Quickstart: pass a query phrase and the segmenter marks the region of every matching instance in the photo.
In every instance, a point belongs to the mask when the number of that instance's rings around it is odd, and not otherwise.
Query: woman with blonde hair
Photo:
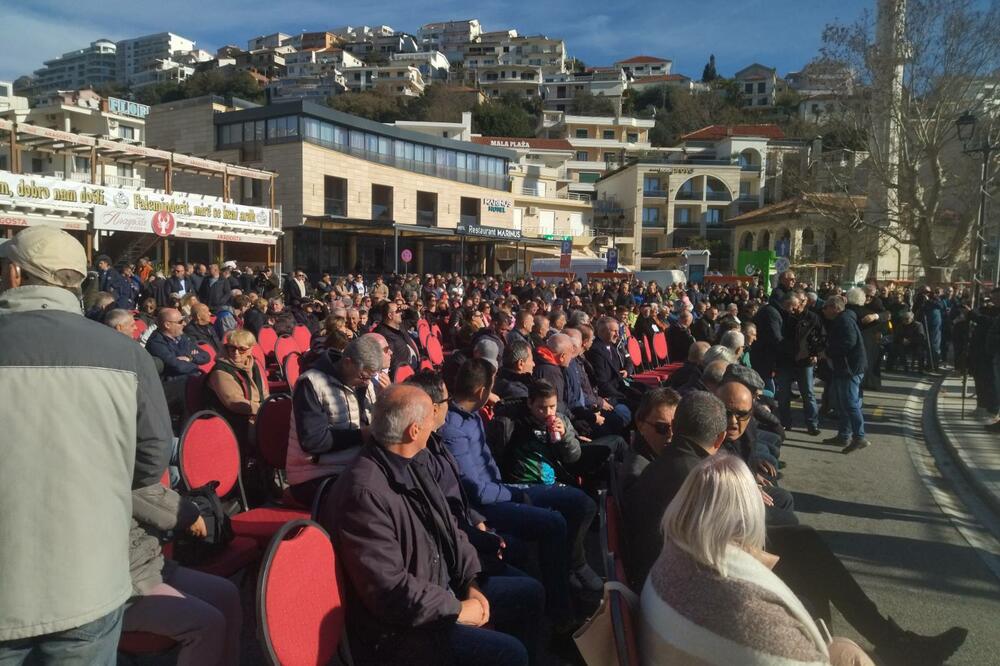
[[[829,641],[795,594],[771,571],[778,558],[765,551],[765,508],[753,476],[741,458],[719,453],[704,460],[688,476],[663,516],[664,549],[648,575],[641,595],[639,633],[641,660],[645,666],[676,664],[763,666],[825,665],[862,666],[874,664],[858,646],[845,638]]]
[[[256,343],[255,335],[244,329],[236,329],[229,332],[224,339],[223,353],[219,355],[207,378],[211,406],[231,424],[244,452],[249,450],[249,428],[254,422],[261,404],[268,396],[268,383],[255,362],[252,349]]]
[[[180,299],[180,305],[178,309],[180,310],[182,315],[186,318],[190,318],[193,307],[200,302],[196,295],[191,293],[188,293]]]

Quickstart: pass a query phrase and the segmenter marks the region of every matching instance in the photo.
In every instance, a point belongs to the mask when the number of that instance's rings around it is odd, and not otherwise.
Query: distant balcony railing
[[[694,201],[699,201],[703,200],[703,193],[696,191],[679,191],[675,196],[675,200]]]
[[[643,196],[648,197],[666,197],[668,193],[664,190],[660,189],[645,189],[643,192]]]
[[[642,228],[665,228],[666,224],[666,220],[663,218],[658,218],[656,219],[644,219],[642,222]]]
[[[709,201],[725,201],[727,202],[732,200],[731,195],[727,192],[711,192],[711,191],[707,193],[706,199]]]

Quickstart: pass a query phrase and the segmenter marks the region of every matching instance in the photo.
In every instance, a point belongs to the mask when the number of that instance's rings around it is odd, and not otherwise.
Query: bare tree
[[[1000,0],[989,0],[985,3],[968,0],[879,0],[883,6],[905,11],[905,19],[895,26],[899,32],[891,37],[901,48],[885,49],[885,34],[880,35],[877,17],[868,11],[854,24],[830,24],[824,32],[820,59],[847,65],[855,74],[851,90],[838,91],[842,98],[841,121],[862,140],[867,157],[869,203],[866,210],[855,210],[855,224],[869,230],[878,239],[886,238],[917,249],[925,275],[934,281],[942,277],[941,267],[953,267],[966,260],[971,230],[977,214],[979,178],[976,162],[962,155],[954,121],[964,110],[979,107],[980,118],[987,122],[991,117],[983,106],[984,81],[996,81],[1000,57]],[[886,91],[887,72],[902,74],[892,79],[899,86],[893,91]],[[852,192],[849,181],[839,184],[844,193]]]

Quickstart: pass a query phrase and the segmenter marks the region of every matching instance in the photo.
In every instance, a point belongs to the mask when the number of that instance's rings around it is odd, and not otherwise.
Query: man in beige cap
[[[135,341],[81,315],[80,286],[88,269],[83,247],[69,234],[51,227],[29,227],[0,247],[6,291],[0,295],[0,418],[4,431],[0,441],[0,558],[4,578],[0,584],[0,663],[115,664],[124,604],[132,595],[129,557],[132,489],[154,485],[165,470],[171,450],[171,429],[163,392],[150,356]]]

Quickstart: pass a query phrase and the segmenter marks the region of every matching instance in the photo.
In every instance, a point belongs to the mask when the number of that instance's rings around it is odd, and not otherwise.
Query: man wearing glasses
[[[164,308],[159,311],[157,319],[157,329],[147,341],[146,349],[149,353],[163,361],[164,366],[163,379],[167,380],[186,377],[200,372],[199,366],[209,362],[210,358],[207,353],[199,348],[188,336],[184,335],[184,320],[179,310],[172,308]]]

